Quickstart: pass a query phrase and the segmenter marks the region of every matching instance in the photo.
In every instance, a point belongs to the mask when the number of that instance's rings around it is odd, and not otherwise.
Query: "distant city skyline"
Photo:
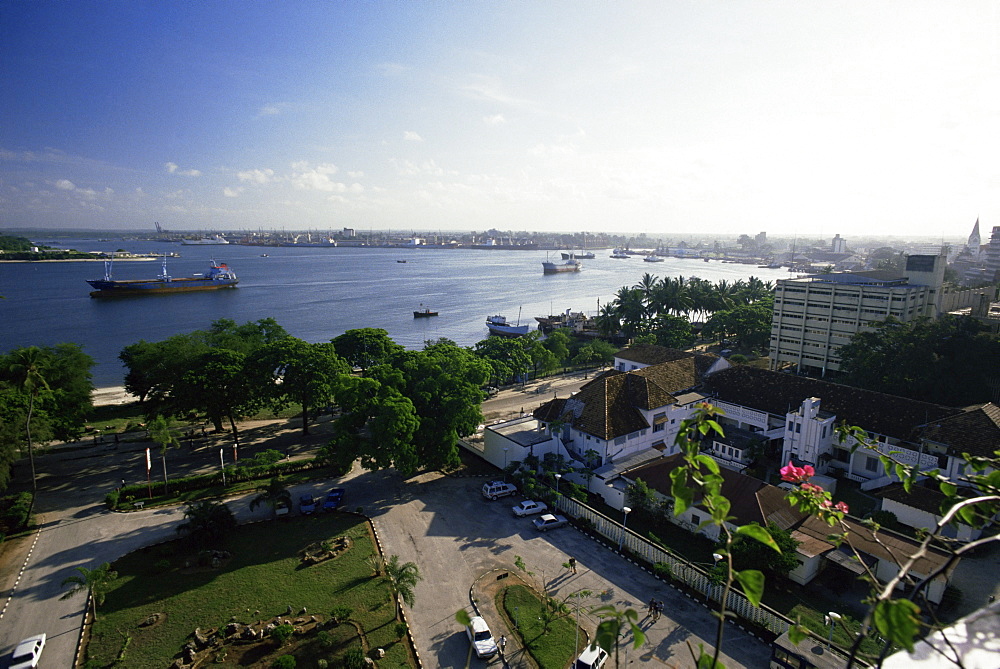
[[[985,240],[1000,217],[1000,7],[994,2],[746,2],[336,3],[296,0],[284,3],[78,3],[0,0],[0,231],[18,228],[150,230],[155,220],[170,230],[397,230],[632,231],[656,237],[756,235],[830,239],[834,237],[966,238],[977,218]]]

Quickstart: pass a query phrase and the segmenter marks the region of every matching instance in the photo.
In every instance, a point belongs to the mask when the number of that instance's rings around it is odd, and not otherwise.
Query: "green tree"
[[[799,563],[796,554],[796,549],[800,542],[794,539],[788,531],[783,530],[773,523],[768,523],[767,528],[770,535],[781,551],[780,553],[760,542],[745,535],[737,536],[730,549],[733,559],[734,568],[739,570],[748,569],[758,570],[770,575],[785,577],[791,571],[798,567]]]
[[[180,379],[176,388],[174,407],[181,411],[203,411],[212,423],[216,433],[223,430],[223,421],[228,420],[235,444],[239,447],[239,437],[236,418],[254,412],[261,404],[251,389],[245,354],[237,350],[213,348],[202,353],[191,361],[191,367]]]
[[[248,358],[247,367],[253,385],[254,399],[269,405],[275,410],[281,410],[295,402],[301,407],[303,434],[309,434],[309,424],[312,408],[329,403],[342,379],[351,373],[347,363],[336,354],[333,344],[327,343],[311,344],[295,338],[286,338],[259,348]]]
[[[703,330],[704,336],[736,340],[738,346],[745,349],[757,349],[766,348],[770,340],[773,305],[772,299],[762,299],[752,304],[735,306],[731,309],[716,312],[706,324]]]
[[[691,322],[686,317],[673,315],[666,313],[661,313],[655,317],[651,325],[654,343],[660,346],[679,349],[684,349],[690,346],[696,339]]]
[[[393,555],[385,562],[385,571],[386,577],[397,600],[396,613],[397,620],[401,617],[402,611],[399,603],[400,599],[412,608],[415,603],[415,594],[414,590],[418,582],[422,580],[418,566],[413,562],[400,563],[398,555]]]
[[[625,493],[630,507],[637,511],[648,512],[656,506],[656,496],[654,491],[641,479],[636,479],[636,481],[628,486]]]
[[[274,513],[277,509],[279,504],[284,504],[290,508],[292,500],[291,494],[280,477],[273,477],[264,488],[259,488],[259,494],[252,499],[249,506],[251,510],[255,509],[261,504],[266,504]]]
[[[856,334],[849,343],[838,350],[841,361],[840,383],[917,400],[953,406],[964,406],[988,401],[992,397],[991,386],[996,369],[1000,369],[1000,338],[990,333],[973,318],[945,316],[939,319],[923,319],[910,323],[903,323],[891,318]]]
[[[162,460],[164,480],[164,495],[169,494],[167,489],[168,483],[166,460],[166,453],[169,448],[175,448],[180,446],[180,442],[174,433],[168,419],[160,415],[155,418],[149,423],[148,428],[151,439],[156,443],[160,445],[160,452]]]
[[[37,494],[37,476],[35,466],[31,428],[34,409],[42,394],[51,391],[43,373],[43,353],[41,349],[35,346],[16,350],[9,356],[10,360],[8,368],[12,381],[16,386],[28,399],[28,407],[24,422],[24,427],[29,455],[31,470],[33,499]]]
[[[615,353],[619,350],[607,341],[596,339],[581,347],[573,362],[579,364],[590,364],[594,363],[609,364],[613,362]]]
[[[476,355],[487,362],[491,368],[488,379],[492,384],[498,386],[510,384],[526,373],[532,363],[524,338],[508,338],[491,336],[484,340],[477,342],[474,348]]]
[[[354,367],[360,368],[364,375],[370,367],[387,362],[391,357],[404,350],[404,347],[394,342],[386,330],[378,328],[363,328],[349,330],[332,340],[336,353]]]
[[[104,603],[107,592],[111,589],[118,577],[117,572],[111,569],[110,564],[106,562],[91,570],[85,567],[75,567],[79,574],[68,577],[62,582],[62,586],[71,585],[70,589],[59,598],[65,600],[81,592],[87,592],[91,597],[91,612],[96,621],[96,608]]]
[[[204,500],[188,504],[185,509],[185,522],[178,525],[177,530],[178,534],[186,534],[195,545],[206,546],[215,546],[221,543],[225,536],[237,526],[236,520],[231,511],[224,503],[215,502],[211,500]]]

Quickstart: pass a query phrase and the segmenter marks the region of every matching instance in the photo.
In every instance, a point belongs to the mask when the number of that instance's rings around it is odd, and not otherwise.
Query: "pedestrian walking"
[[[662,603],[654,600],[652,603],[652,611],[651,616],[654,623],[658,620],[660,616]]]
[[[570,557],[568,562],[573,575],[574,574],[577,574],[577,565],[576,560],[574,557]]]
[[[503,653],[505,650],[506,643],[506,639],[505,635],[501,635],[501,636],[498,641],[498,646],[501,653]]]
[[[656,606],[656,600],[653,598],[651,598],[647,606],[647,616],[650,617],[653,615],[654,610]]]

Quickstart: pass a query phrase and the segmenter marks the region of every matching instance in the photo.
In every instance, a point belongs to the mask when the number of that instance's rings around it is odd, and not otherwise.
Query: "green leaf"
[[[697,669],[725,669],[724,665],[720,662],[713,662],[713,652],[706,652],[703,644],[699,644],[699,655],[697,661]]]
[[[717,525],[722,525],[727,518],[731,505],[730,501],[725,497],[721,495],[713,495],[709,498],[713,522]]]
[[[885,600],[878,603],[874,612],[874,620],[876,628],[883,637],[912,652],[914,647],[914,641],[919,631],[920,622],[919,617],[920,609],[910,600],[900,599],[898,600]]]
[[[471,619],[468,613],[465,609],[461,609],[455,613],[455,618],[458,623],[463,626],[467,626],[471,623]]]
[[[705,454],[700,454],[695,457],[697,462],[703,466],[713,474],[718,475],[720,472],[719,464],[711,457]]]
[[[674,515],[679,516],[692,504],[694,497],[694,489],[688,485],[686,468],[677,468],[670,472],[670,476],[672,481],[671,490],[671,494],[674,499]]]
[[[754,606],[759,606],[764,592],[765,578],[762,572],[757,570],[748,569],[746,570],[735,572],[735,576],[742,588],[745,594]]]
[[[714,420],[708,420],[704,423],[718,434],[721,436],[725,436],[722,428],[720,424]]]
[[[613,653],[619,630],[619,622],[615,619],[602,621],[597,627],[595,635],[595,640],[598,645],[609,654]]]
[[[637,649],[645,642],[645,635],[642,629],[638,625],[634,623],[630,623],[631,630],[633,635],[634,643],[633,647]]]
[[[942,481],[940,484],[940,491],[947,497],[955,497],[957,490],[957,486],[953,483]]]
[[[782,551],[778,545],[771,536],[767,529],[759,525],[753,524],[737,527],[736,533],[742,535],[752,538],[773,549],[780,554]]]
[[[804,640],[808,637],[808,628],[798,624],[794,624],[788,629],[789,639],[793,644],[797,644]]]

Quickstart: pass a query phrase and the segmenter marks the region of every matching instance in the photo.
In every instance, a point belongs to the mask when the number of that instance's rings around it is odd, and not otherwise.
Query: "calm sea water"
[[[416,350],[427,340],[446,337],[465,347],[486,337],[485,317],[499,313],[516,322],[535,324],[534,317],[570,310],[594,313],[623,286],[636,284],[647,271],[656,276],[696,276],[713,281],[745,279],[752,274],[765,281],[788,277],[787,272],[712,261],[669,259],[661,263],[646,263],[636,256],[627,260],[611,260],[609,251],[598,251],[579,273],[543,275],[541,264],[547,252],[428,249],[314,248],[259,248],[240,246],[184,246],[164,243],[81,240],[38,240],[43,243],[86,251],[179,252],[183,257],[168,259],[168,271],[176,277],[205,272],[212,258],[229,264],[241,279],[238,289],[196,293],[92,300],[86,279],[102,278],[104,269],[101,262],[0,263],[0,348],[3,352],[21,346],[74,342],[95,359],[94,380],[96,387],[122,385],[123,370],[117,357],[123,347],[139,340],[158,341],[175,334],[207,328],[214,319],[229,318],[239,323],[273,316],[290,334],[311,342],[328,341],[349,329],[368,327],[384,328],[397,343]],[[115,262],[113,278],[151,278],[159,274],[159,262]],[[423,304],[440,313],[439,317],[414,319],[411,314]]]

